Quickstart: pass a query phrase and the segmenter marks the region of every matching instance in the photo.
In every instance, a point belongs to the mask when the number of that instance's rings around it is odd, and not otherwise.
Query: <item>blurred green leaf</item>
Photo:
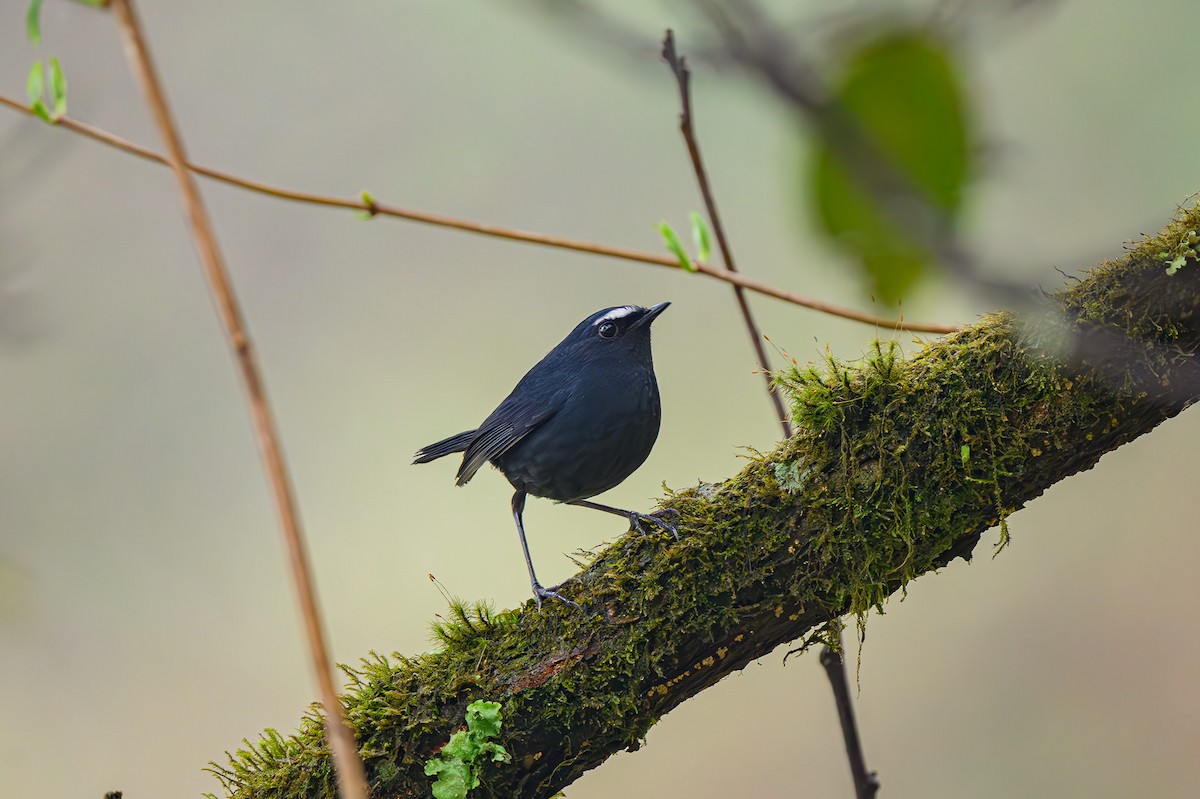
[[[31,66],[26,85],[27,98],[31,104],[35,102],[43,99],[44,91],[44,68],[41,61],[37,60]]]
[[[657,224],[656,227],[660,233],[667,248],[678,260],[681,267],[688,271],[694,272],[697,271],[695,264],[692,262],[684,249],[679,237],[670,224],[664,221]]]
[[[57,57],[51,57],[49,67],[50,86],[53,103],[53,120],[56,121],[65,115],[67,107],[66,97],[67,87],[66,79],[60,63]]]
[[[40,27],[40,13],[42,4],[42,0],[30,0],[26,18],[26,29],[27,37],[32,44],[40,45],[42,41]]]
[[[696,247],[697,255],[697,260],[702,263],[708,262],[711,254],[711,239],[708,227],[702,215],[696,211],[692,211],[690,215],[692,226],[693,239]]]
[[[52,122],[51,116],[44,100],[44,66],[39,59],[32,64],[27,80],[26,89],[27,97],[34,112],[37,116],[47,122]]]
[[[963,89],[957,65],[938,39],[923,31],[892,31],[860,47],[847,61],[835,96],[875,146],[927,201],[951,218],[957,214],[971,173],[970,150]],[[889,304],[900,300],[926,272],[929,259],[887,216],[852,176],[839,154],[824,141],[816,142],[809,185],[821,226],[835,243],[859,262],[879,299]]]

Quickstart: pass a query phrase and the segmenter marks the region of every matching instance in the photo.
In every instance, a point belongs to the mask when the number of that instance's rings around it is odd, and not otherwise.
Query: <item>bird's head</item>
[[[608,356],[644,358],[648,364],[650,360],[650,325],[671,303],[664,302],[650,307],[628,305],[606,308],[592,314],[577,325],[560,346],[565,345],[578,356],[599,358]]]

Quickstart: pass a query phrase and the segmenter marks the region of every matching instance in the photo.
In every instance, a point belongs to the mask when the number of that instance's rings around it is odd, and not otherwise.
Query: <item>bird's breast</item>
[[[653,372],[645,370],[589,370],[606,376],[580,381],[571,391],[559,411],[495,463],[515,486],[535,495],[563,501],[586,498],[606,491],[624,480],[644,462],[657,438],[661,419],[659,392]]]

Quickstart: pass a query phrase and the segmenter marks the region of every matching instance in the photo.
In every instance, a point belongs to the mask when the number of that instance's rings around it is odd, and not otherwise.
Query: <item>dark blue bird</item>
[[[537,603],[548,596],[573,605],[553,588],[544,588],[537,579],[526,542],[522,516],[527,494],[624,516],[640,532],[642,521],[655,524],[679,538],[675,527],[656,517],[592,502],[588,499],[620,484],[646,460],[658,435],[661,417],[660,398],[651,358],[650,323],[670,305],[666,302],[647,308],[630,304],[596,311],[582,322],[522,378],[506,399],[477,427],[420,449],[413,463],[426,463],[452,453],[465,453],[455,479],[458,486],[466,484],[487,461],[498,467],[514,487],[512,509]]]

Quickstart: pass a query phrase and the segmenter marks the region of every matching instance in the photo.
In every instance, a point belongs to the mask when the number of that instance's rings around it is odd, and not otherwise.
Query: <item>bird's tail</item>
[[[477,430],[469,430],[447,438],[422,448],[415,454],[414,464],[423,464],[453,453],[466,451],[468,445],[475,435]]]

